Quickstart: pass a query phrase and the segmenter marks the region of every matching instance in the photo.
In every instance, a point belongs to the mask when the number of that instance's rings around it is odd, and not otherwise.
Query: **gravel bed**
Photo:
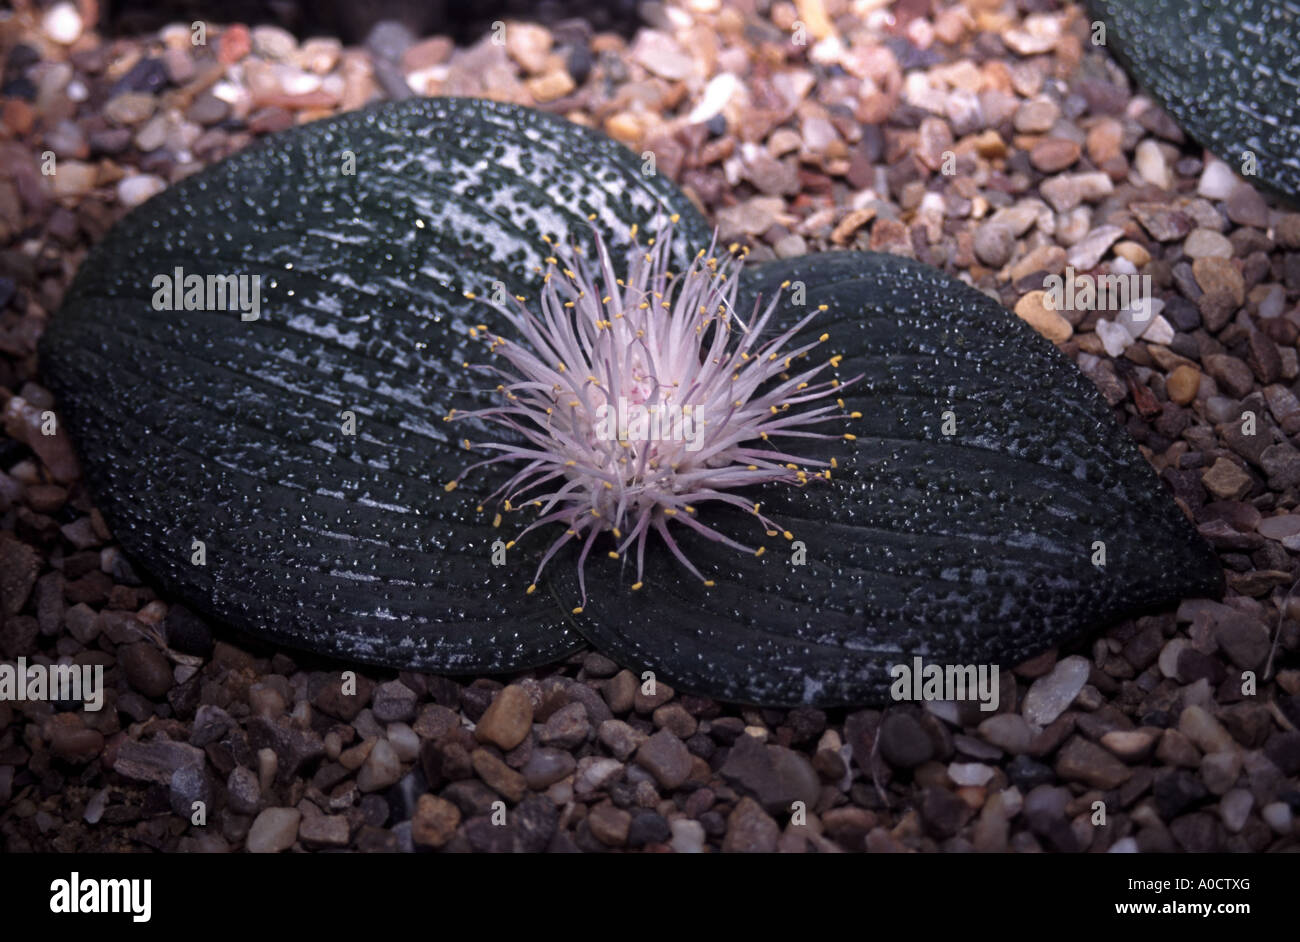
[[[1295,851],[1300,794],[1300,598],[1294,597],[1300,548],[1300,216],[1195,145],[1095,46],[1082,8],[1049,0],[734,2],[643,3],[639,29],[608,33],[581,19],[506,23],[502,45],[487,32],[467,43],[387,24],[359,46],[234,23],[206,23],[206,45],[193,46],[188,23],[124,37],[95,20],[95,3],[19,3],[0,30],[0,658],[104,666],[106,706],[93,714],[45,702],[0,702],[0,847],[8,851],[1028,851]],[[198,618],[136,573],[89,499],[66,439],[41,435],[42,413],[58,406],[37,381],[36,342],[86,251],[126,209],[268,133],[396,95],[479,95],[547,109],[650,153],[730,239],[748,242],[759,259],[864,248],[906,255],[944,269],[996,298],[1068,353],[1099,388],[1174,496],[1221,555],[1230,586],[1223,602],[1190,599],[1005,671],[996,714],[946,704],[851,710],[745,708],[655,687],[595,652],[515,677],[444,677],[359,669],[253,643]],[[1149,275],[1154,301],[1146,319],[1116,311],[1053,311],[1046,289],[1064,273]]]

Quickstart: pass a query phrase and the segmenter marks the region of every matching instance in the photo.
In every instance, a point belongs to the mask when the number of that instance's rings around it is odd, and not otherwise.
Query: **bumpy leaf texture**
[[[42,362],[102,512],[127,550],[167,587],[205,613],[279,642],[364,661],[450,671],[506,670],[547,663],[574,651],[583,641],[553,601],[522,596],[521,569],[489,566],[490,545],[501,533],[485,528],[470,488],[448,495],[441,485],[466,462],[453,442],[466,432],[441,421],[450,407],[473,404],[460,363],[482,352],[466,335],[470,324],[508,327],[488,305],[465,300],[465,290],[486,296],[500,279],[509,294],[536,294],[547,247],[540,236],[578,238],[595,226],[610,240],[676,212],[684,241],[707,242],[709,230],[687,199],[661,177],[643,177],[635,155],[601,135],[538,112],[474,99],[415,100],[311,124],[239,154],[180,183],[128,215],[87,258],[42,343]],[[261,274],[261,317],[245,322],[238,311],[154,311],[152,279],[180,266],[185,274]],[[205,542],[206,566],[191,564],[194,539]],[[356,413],[356,436],[342,435],[345,411]]]
[[[1161,104],[1183,130],[1241,173],[1248,152],[1256,157],[1258,179],[1293,199],[1300,198],[1300,4],[1289,0],[1087,0],[1092,15],[1107,24],[1106,43],[1133,78]]]
[[[502,672],[551,662],[587,640],[625,665],[716,698],[775,705],[883,702],[892,665],[918,655],[933,663],[1000,663],[1005,666],[1123,615],[1223,589],[1219,566],[1090,385],[1061,353],[990,299],[932,269],[894,257],[843,252],[751,267],[743,277],[745,305],[787,280],[804,282],[808,304],[829,306],[808,332],[830,331],[842,378],[866,376],[846,392],[846,408],[862,411],[857,442],[823,441],[800,452],[839,459],[834,480],[798,489],[773,484],[752,494],[801,546],[778,539],[760,559],[676,530],[691,559],[717,583],[706,589],[656,544],[647,552],[645,588],[635,593],[626,561],[591,555],[588,606],[577,616],[576,550],[552,561],[535,595],[522,592],[550,539],[541,532],[511,549],[507,566],[490,565],[492,543],[513,535],[474,509],[511,471],[475,475],[450,494],[442,486],[471,460],[456,441],[500,436],[442,422],[449,408],[470,409],[492,400],[468,384],[461,362],[479,357],[468,328],[507,329],[493,309],[463,297],[502,280],[510,292],[536,298],[544,235],[581,238],[590,219],[614,245],[676,213],[682,249],[707,244],[707,227],[684,197],[617,146],[592,133],[521,108],[461,100],[410,101],[307,126],[192,177],[131,213],[88,258],[42,343],[42,364],[82,456],[91,490],[125,548],[173,593],[207,614],[270,640],[355,660],[439,672]],[[152,279],[178,266],[188,273],[262,274],[262,317],[243,322],[238,311],[154,311]],[[746,543],[757,539],[753,516],[710,508],[710,524]],[[206,543],[206,566],[192,564],[193,540]],[[345,411],[355,413],[357,435],[342,435]],[[356,156],[356,175],[339,174],[347,152]],[[1105,543],[1106,567],[1093,566],[1097,542]],[[787,324],[807,310],[785,304]]]
[[[894,664],[997,663],[1004,668],[1095,627],[1190,596],[1222,594],[1222,573],[1216,556],[1171,499],[1091,383],[1056,348],[988,297],[926,265],[888,255],[841,252],[757,265],[746,274],[747,296],[770,292],[785,280],[805,284],[808,304],[829,308],[807,331],[829,331],[833,348],[843,353],[841,377],[866,376],[845,392],[846,409],[862,411],[855,443],[834,441],[800,451],[811,458],[838,456],[841,467],[829,485],[794,490],[773,484],[756,496],[774,522],[789,529],[807,552],[805,565],[790,564],[797,548],[790,542],[761,557],[740,557],[703,539],[686,537],[687,554],[722,573],[713,590],[670,578],[671,561],[658,558],[646,584],[664,587],[651,595],[622,592],[591,599],[577,624],[609,656],[727,699],[770,704],[885,702]],[[734,513],[723,530],[742,540],[752,534],[753,521]],[[1105,567],[1093,565],[1098,542],[1105,544]],[[601,560],[614,582],[619,563]],[[790,306],[787,324],[801,311]]]

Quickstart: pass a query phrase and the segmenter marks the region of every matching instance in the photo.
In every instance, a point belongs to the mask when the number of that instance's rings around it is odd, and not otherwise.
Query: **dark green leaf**
[[[1286,0],[1088,0],[1093,16],[1106,23],[1106,44],[1139,84],[1153,95],[1183,130],[1242,174],[1247,151],[1257,159],[1259,180],[1293,198],[1300,197],[1300,57],[1297,53],[1297,39],[1300,35],[1300,8]]]
[[[441,486],[469,461],[453,442],[466,433],[441,421],[450,406],[473,403],[460,362],[481,349],[465,337],[469,324],[497,321],[490,307],[464,299],[465,289],[484,294],[500,278],[511,293],[536,293],[546,246],[539,237],[589,239],[589,216],[608,239],[626,243],[628,227],[678,212],[684,241],[705,242],[709,231],[693,207],[670,183],[642,175],[637,157],[600,135],[537,112],[480,100],[415,100],[326,120],[277,137],[182,182],[129,215],[88,257],[42,343],[42,365],[81,455],[94,496],[124,547],[171,590],[203,612],[275,641],[365,661],[444,671],[505,670],[549,662],[570,653],[581,641],[546,595],[524,598],[522,568],[489,566],[490,545],[501,534],[484,525],[472,486],[448,495]],[[263,278],[261,319],[244,322],[237,311],[154,311],[152,279],[180,265],[186,274],[260,274]],[[206,543],[206,566],[191,564],[193,539]],[[355,412],[357,435],[343,436],[343,411]]]
[[[986,296],[926,266],[893,256],[844,252],[755,266],[744,274],[750,290],[769,290],[786,279],[806,284],[808,305],[830,307],[808,332],[830,331],[832,347],[844,354],[840,377],[866,376],[845,394],[847,408],[862,411],[856,442],[832,441],[800,453],[839,457],[841,468],[830,483],[797,490],[773,484],[757,495],[765,512],[806,546],[807,565],[792,565],[792,544],[768,538],[766,555],[753,558],[689,535],[682,538],[688,554],[718,584],[710,590],[676,572],[664,553],[657,554],[640,593],[629,591],[619,563],[600,559],[601,587],[620,581],[623,590],[592,597],[578,623],[583,634],[608,655],[678,686],[726,699],[774,705],[882,702],[888,697],[889,667],[920,655],[928,664],[999,664],[1003,670],[1045,649],[1126,616],[1196,595],[1223,592],[1217,558],[1174,503],[1093,387],[1057,349]],[[740,541],[763,540],[752,518],[738,513],[708,520]],[[1092,565],[1096,541],[1105,543],[1106,567]],[[945,411],[954,415],[956,435],[942,434]]]

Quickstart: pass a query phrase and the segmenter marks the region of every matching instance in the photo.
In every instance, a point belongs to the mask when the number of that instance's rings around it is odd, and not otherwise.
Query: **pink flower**
[[[653,528],[684,567],[711,586],[674,540],[668,524],[675,522],[743,552],[762,554],[765,548],[741,545],[697,519],[708,502],[723,502],[752,513],[770,537],[781,532],[738,490],[777,481],[797,486],[828,479],[837,462],[804,459],[776,444],[783,439],[838,437],[810,429],[845,417],[842,399],[800,409],[834,396],[841,382],[819,376],[840,358],[804,367],[809,353],[829,336],[786,349],[788,344],[819,313],[815,309],[779,335],[762,337],[781,295],[745,321],[734,308],[740,259],[701,251],[681,276],[669,273],[671,225],[643,246],[633,244],[625,279],[619,278],[607,247],[596,233],[597,260],[592,266],[572,248],[555,247],[537,311],[517,299],[513,305],[494,305],[516,329],[517,338],[486,334],[486,327],[472,328],[506,364],[468,368],[498,375],[501,406],[447,415],[448,422],[477,416],[511,429],[524,441],[464,444],[498,454],[468,467],[446,487],[450,492],[473,469],[508,461],[521,467],[491,498],[502,497],[506,512],[534,508],[538,514],[518,535],[553,524],[564,528],[541,559],[529,594],[549,560],[570,540],[580,540],[579,586],[586,603],[585,562],[603,532],[613,535],[611,557],[620,558],[635,546],[640,589],[647,537]]]

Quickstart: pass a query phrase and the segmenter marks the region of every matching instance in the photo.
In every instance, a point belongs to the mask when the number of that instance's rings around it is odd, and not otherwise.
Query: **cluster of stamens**
[[[668,528],[672,521],[742,552],[763,555],[764,546],[745,546],[698,520],[700,506],[718,501],[752,513],[769,537],[794,538],[764,516],[759,505],[735,492],[772,481],[801,486],[830,477],[838,462],[803,459],[776,446],[775,438],[855,439],[809,430],[818,424],[861,416],[845,413],[842,398],[802,410],[795,407],[832,398],[845,383],[818,375],[840,364],[840,356],[803,369],[808,353],[830,338],[825,334],[788,351],[783,348],[826,306],[813,309],[792,326],[766,340],[761,339],[780,298],[780,291],[746,324],[733,309],[743,255],[702,250],[678,277],[670,273],[671,226],[666,226],[644,247],[634,241],[625,278],[618,277],[610,252],[597,233],[595,264],[587,263],[578,248],[551,244],[538,311],[521,298],[502,304],[483,299],[507,317],[518,338],[500,337],[481,324],[469,331],[509,366],[465,363],[467,370],[494,375],[500,405],[446,415],[446,422],[483,418],[513,431],[516,441],[463,443],[465,448],[496,453],[468,467],[445,487],[450,492],[474,469],[502,463],[522,465],[488,500],[500,500],[492,525],[500,527],[504,512],[533,511],[534,517],[506,547],[535,529],[558,524],[564,528],[543,556],[527,592],[534,592],[545,566],[565,544],[579,541],[579,588],[586,605],[585,564],[603,532],[613,537],[608,556],[619,560],[635,548],[637,577],[632,589],[641,589],[647,536],[655,530],[678,561],[707,586],[713,585],[686,556]]]

